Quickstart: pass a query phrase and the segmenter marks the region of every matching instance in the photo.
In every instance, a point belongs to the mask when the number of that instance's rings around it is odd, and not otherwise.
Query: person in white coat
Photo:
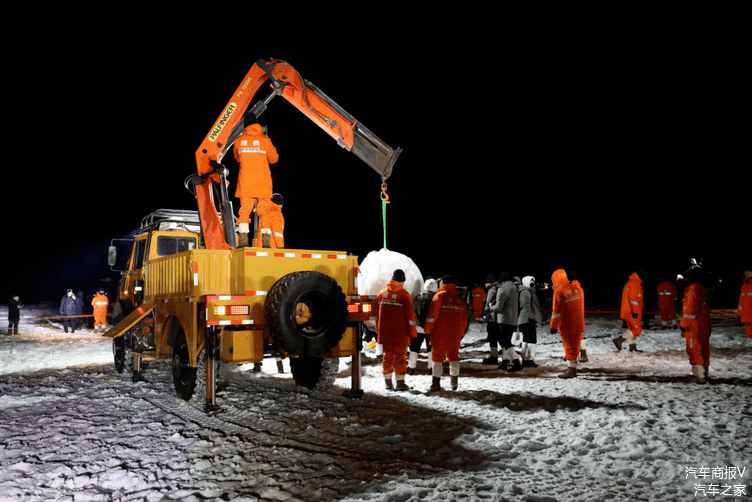
[[[425,334],[424,329],[427,314],[433,298],[439,289],[437,280],[432,278],[426,278],[421,292],[413,298],[413,303],[417,325],[418,336],[412,339],[410,343],[408,357],[408,374],[413,375],[417,367],[418,357],[423,343],[425,342],[429,362],[431,355],[431,346],[430,335]]]
[[[525,276],[522,279],[519,289],[519,307],[518,326],[523,335],[523,340],[521,348],[522,354],[522,367],[538,367],[534,360],[537,342],[537,326],[543,323],[542,314],[539,301],[535,287],[535,278],[532,276]]]

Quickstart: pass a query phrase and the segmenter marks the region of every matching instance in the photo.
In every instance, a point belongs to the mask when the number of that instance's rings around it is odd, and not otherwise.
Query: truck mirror
[[[110,267],[114,267],[116,265],[117,261],[117,250],[115,246],[109,246],[108,253],[108,264]]]

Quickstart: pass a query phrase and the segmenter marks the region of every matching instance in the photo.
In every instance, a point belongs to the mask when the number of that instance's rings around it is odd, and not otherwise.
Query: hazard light
[[[375,315],[375,297],[361,296],[352,298],[348,305],[349,320],[354,322],[368,320],[373,320]]]
[[[372,305],[369,303],[350,303],[348,306],[348,312],[352,314],[364,313],[368,313],[372,312]]]
[[[242,304],[236,304],[234,305],[215,305],[213,308],[213,312],[214,316],[246,316],[250,315],[250,306]]]

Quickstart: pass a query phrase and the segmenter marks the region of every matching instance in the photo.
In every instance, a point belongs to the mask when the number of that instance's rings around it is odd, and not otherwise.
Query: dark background
[[[617,309],[621,287],[633,271],[644,267],[649,275],[646,291],[662,277],[684,272],[691,258],[702,258],[724,284],[712,294],[715,306],[735,306],[742,272],[752,266],[744,236],[749,234],[749,214],[748,99],[739,63],[728,54],[697,46],[639,46],[629,43],[549,43],[536,47],[463,45],[452,39],[424,40],[389,51],[343,50],[328,44],[277,45],[244,41],[231,46],[214,45],[210,36],[175,38],[136,45],[125,41],[59,40],[42,50],[14,54],[6,64],[16,71],[5,96],[9,133],[3,181],[5,261],[0,282],[3,298],[19,293],[25,303],[60,299],[68,287],[90,293],[108,273],[105,254],[111,238],[128,236],[146,214],[160,208],[195,209],[194,197],[182,186],[185,178],[195,172],[195,151],[256,59],[282,58],[389,145],[404,149],[388,181],[386,248],[411,256],[426,277],[453,273],[465,286],[506,270],[517,276],[533,275],[546,283],[556,268],[576,269],[590,303]],[[275,190],[285,195],[286,241],[289,248],[345,250],[363,257],[383,246],[380,176],[281,98],[276,98],[261,118],[281,156],[272,169]],[[236,163],[227,157],[225,162],[236,179]]]

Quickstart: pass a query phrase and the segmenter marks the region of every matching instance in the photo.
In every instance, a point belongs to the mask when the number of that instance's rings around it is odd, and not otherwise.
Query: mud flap
[[[154,310],[156,303],[144,303],[135,309],[130,313],[120,322],[108,330],[101,336],[115,339],[114,338],[120,337]]]
[[[220,342],[218,333],[214,330],[208,330],[206,338],[206,367],[205,396],[204,411],[207,413],[218,411],[219,408],[216,402],[216,383],[217,363],[219,359]]]

